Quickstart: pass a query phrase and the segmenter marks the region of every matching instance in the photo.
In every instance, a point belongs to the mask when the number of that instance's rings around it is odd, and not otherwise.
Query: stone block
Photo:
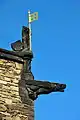
[[[8,109],[2,104],[0,104],[0,112],[4,111],[4,112]]]
[[[22,68],[22,64],[20,64],[16,62],[15,65],[16,65],[16,69],[17,69],[21,70]]]

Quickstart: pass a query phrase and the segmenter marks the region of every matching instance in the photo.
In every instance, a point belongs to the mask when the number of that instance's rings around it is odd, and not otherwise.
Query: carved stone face
[[[55,88],[56,91],[64,92],[65,87],[66,89],[66,84],[57,84]]]

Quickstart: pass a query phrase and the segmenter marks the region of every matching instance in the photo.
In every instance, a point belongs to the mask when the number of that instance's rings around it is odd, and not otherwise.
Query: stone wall
[[[21,74],[23,65],[19,63],[12,61],[1,59],[0,60],[0,120],[33,120],[34,116],[33,109],[34,109],[33,107],[33,103],[32,105],[28,105],[28,104],[22,102],[20,94],[20,88],[19,83],[21,79]],[[25,97],[24,94],[23,97]]]

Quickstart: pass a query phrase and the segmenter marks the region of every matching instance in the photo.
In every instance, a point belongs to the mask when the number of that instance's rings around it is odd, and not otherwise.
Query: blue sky
[[[10,47],[10,43],[15,41],[21,39],[21,30],[23,25],[27,25],[27,12],[29,8],[32,12],[38,12],[39,14],[39,20],[32,23],[32,48],[34,53],[34,57],[32,65],[32,70],[35,77],[35,79],[42,80],[47,80],[53,82],[67,83],[67,88],[64,93],[52,93],[48,95],[41,95],[35,102],[35,120],[80,120],[80,1],[78,0],[25,0],[0,0],[0,48],[11,49]]]

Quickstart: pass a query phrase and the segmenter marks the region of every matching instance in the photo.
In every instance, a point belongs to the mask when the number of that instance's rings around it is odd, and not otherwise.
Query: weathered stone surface
[[[21,69],[22,65],[16,62],[15,65],[16,65],[16,69],[22,70]]]
[[[0,106],[0,111],[6,111],[7,109],[2,103]]]
[[[25,97],[24,89],[21,89],[25,87],[25,83],[22,81],[20,85],[21,76],[22,68],[23,65],[19,63],[7,60],[1,59],[0,60],[0,120],[33,120],[34,116],[34,112],[33,101],[29,100],[27,102],[27,96]],[[23,91],[20,91],[21,90]]]
[[[12,118],[10,117],[3,117],[2,120],[12,120]]]
[[[8,104],[12,104],[12,100],[10,99],[5,99],[5,103]]]

